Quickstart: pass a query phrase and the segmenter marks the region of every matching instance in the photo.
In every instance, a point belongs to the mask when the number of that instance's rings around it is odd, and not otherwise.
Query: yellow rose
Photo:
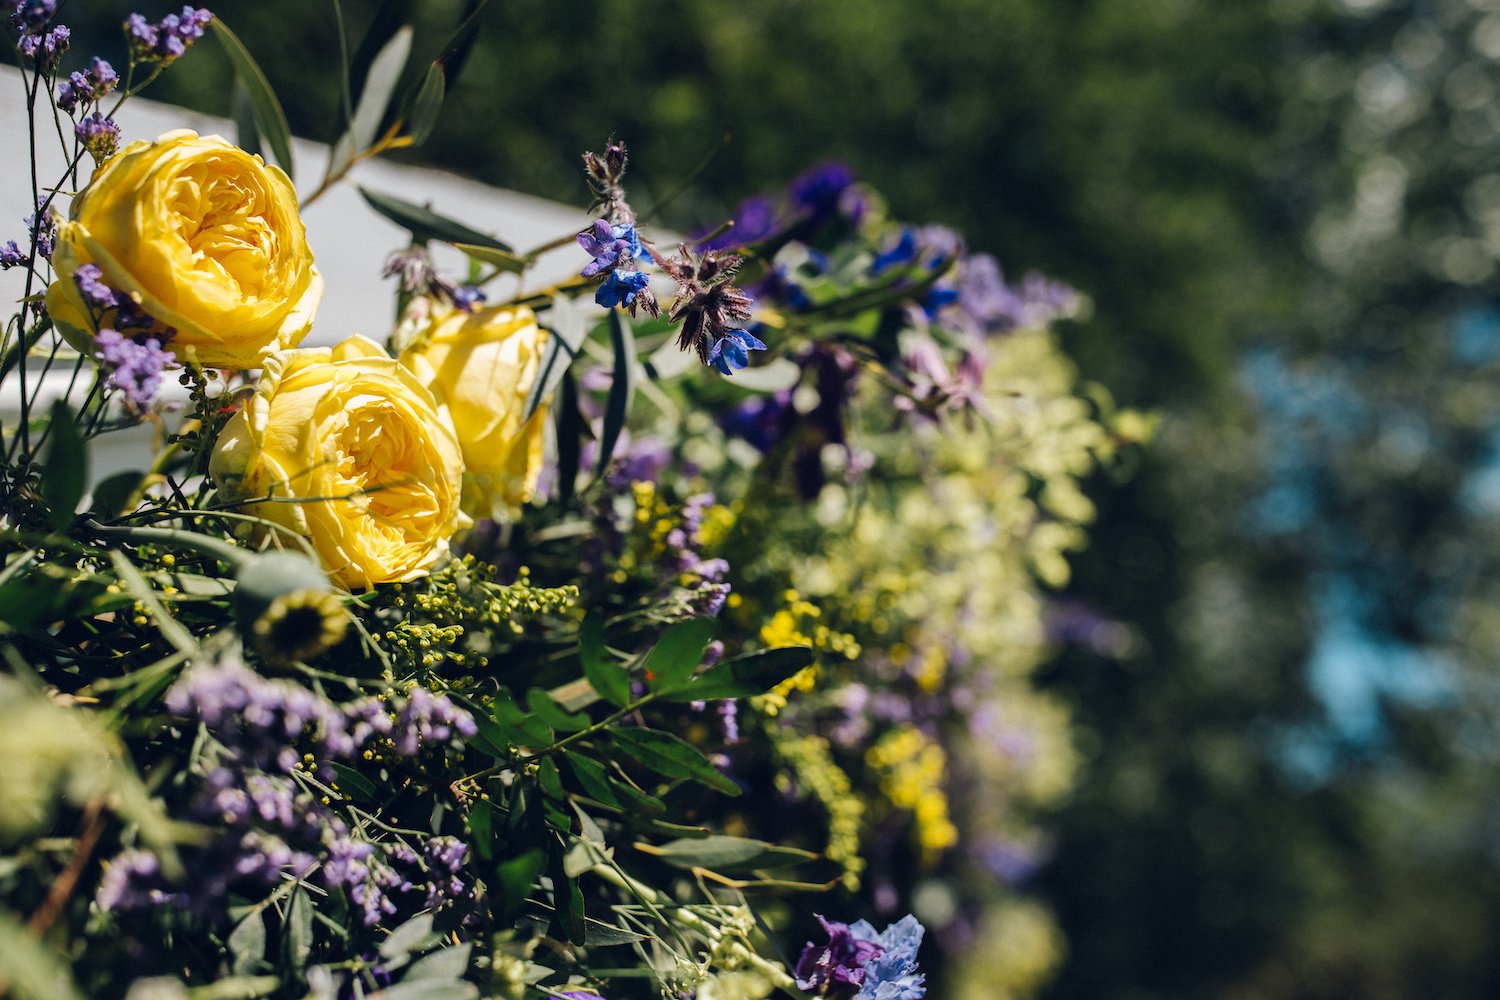
[[[401,355],[401,361],[430,385],[447,407],[462,446],[465,465],[463,511],[476,517],[492,515],[497,507],[515,507],[530,498],[541,470],[547,406],[544,402],[523,426],[521,417],[528,394],[538,375],[548,332],[538,326],[529,308],[486,308],[467,313],[445,304],[419,300],[417,307],[433,310],[424,331]]]
[[[293,350],[269,356],[256,391],[222,429],[208,468],[222,495],[233,501],[250,501],[249,510],[310,540],[331,575],[350,590],[416,579],[448,555],[450,538],[460,526],[461,453],[450,423],[429,390],[409,371],[370,340],[355,336],[331,348]]]
[[[79,267],[91,263],[101,268],[103,283],[130,298],[164,328],[177,331],[168,346],[182,360],[206,366],[236,369],[259,368],[266,354],[296,346],[310,328],[322,290],[290,180],[279,169],[221,139],[180,129],[152,141],[135,141],[100,166],[85,189],[73,199],[68,220],[61,223],[52,262],[57,274],[47,294],[47,308],[68,343],[87,354],[98,323],[73,280]]]

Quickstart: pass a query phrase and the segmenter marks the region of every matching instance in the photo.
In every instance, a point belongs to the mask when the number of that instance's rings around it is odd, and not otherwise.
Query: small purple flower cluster
[[[183,55],[194,42],[202,37],[213,16],[209,10],[184,6],[179,13],[169,14],[154,25],[139,14],[131,14],[124,23],[123,27],[131,49],[132,58],[140,62],[157,61],[166,64]]]
[[[682,506],[679,523],[666,534],[665,543],[670,568],[674,568],[688,593],[687,604],[694,615],[700,617],[716,617],[723,608],[732,587],[724,581],[730,569],[728,562],[721,558],[704,558],[700,550],[704,513],[716,502],[713,494],[706,492],[690,496]]]
[[[797,986],[816,995],[846,1000],[920,1000],[926,995],[925,976],[918,971],[916,958],[925,928],[910,914],[878,934],[867,921],[861,920],[851,926],[816,916],[830,940],[821,945],[808,942],[794,970]]]
[[[961,260],[957,304],[964,314],[985,333],[997,333],[1044,326],[1056,320],[1076,315],[1082,301],[1078,292],[1065,284],[1053,281],[1035,272],[1026,273],[1019,286],[1008,285],[995,258],[989,255],[968,255]]]
[[[265,679],[235,660],[190,669],[165,695],[168,711],[204,726],[220,746],[189,808],[194,819],[221,830],[219,838],[186,858],[191,878],[175,893],[165,883],[157,866],[134,854],[123,855],[110,866],[98,898],[106,910],[156,906],[167,900],[198,910],[211,908],[238,881],[273,884],[284,876],[309,877],[322,861],[317,877],[328,888],[345,890],[369,927],[396,912],[395,893],[419,893],[426,906],[434,907],[468,899],[472,892],[461,877],[465,845],[451,837],[432,837],[419,854],[400,842],[376,844],[356,835],[308,781],[312,775],[324,782],[335,782],[334,761],[351,760],[378,743],[410,758],[427,745],[438,745],[475,733],[474,719],[443,697],[419,688],[389,704],[370,697],[341,707],[290,681]]]
[[[56,106],[72,116],[78,109],[95,103],[115,90],[119,82],[118,76],[109,62],[95,56],[86,72],[73,71],[66,80],[57,85]]]
[[[50,258],[54,250],[57,232],[56,222],[50,211],[51,194],[44,194],[37,197],[37,211],[23,220],[28,230],[28,245],[34,247],[38,259]],[[19,246],[15,240],[6,240],[0,247],[0,271],[26,265],[31,259],[30,254]]]
[[[22,55],[34,65],[39,72],[48,73],[53,71],[70,44],[70,29],[64,25],[51,25],[57,9],[56,0],[0,0],[0,10],[9,14],[12,26],[19,32],[18,48]]]
[[[156,337],[130,337],[112,328],[100,328],[94,339],[96,359],[104,370],[108,371],[107,386],[122,392],[129,405],[141,411],[151,404],[160,388],[163,372],[180,367],[174,354],[163,347],[161,340]]]

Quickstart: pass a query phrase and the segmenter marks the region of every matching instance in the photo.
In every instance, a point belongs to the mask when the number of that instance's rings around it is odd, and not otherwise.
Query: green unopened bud
[[[348,618],[325,573],[305,557],[291,552],[270,552],[247,560],[238,574],[233,600],[241,634],[266,660],[275,664],[309,659],[339,643],[346,631]]]

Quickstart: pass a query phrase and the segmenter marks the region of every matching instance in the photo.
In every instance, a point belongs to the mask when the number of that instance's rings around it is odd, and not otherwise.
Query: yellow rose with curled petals
[[[465,465],[463,511],[475,517],[492,516],[497,510],[516,507],[531,498],[542,466],[547,407],[545,401],[524,424],[521,419],[527,397],[540,372],[542,357],[549,333],[538,325],[531,309],[494,307],[465,312],[445,303],[419,299],[413,312],[429,311],[423,331],[400,356],[402,362],[426,382],[447,406],[462,447]]]
[[[179,129],[155,140],[134,142],[103,163],[71,205],[68,219],[61,222],[52,261],[57,276],[47,293],[47,309],[67,341],[86,354],[101,321],[108,326],[112,317],[95,315],[73,277],[83,264],[98,265],[103,283],[132,300],[159,325],[158,333],[176,330],[168,346],[179,359],[205,366],[235,369],[258,368],[268,353],[294,347],[308,332],[324,286],[314,266],[292,183],[280,169],[220,138]]]
[[[223,496],[309,540],[333,578],[351,590],[419,578],[448,556],[450,538],[468,520],[460,514],[462,455],[450,421],[432,394],[413,373],[366,338],[354,336],[331,348],[293,350],[268,356],[256,391],[219,432],[208,469]]]

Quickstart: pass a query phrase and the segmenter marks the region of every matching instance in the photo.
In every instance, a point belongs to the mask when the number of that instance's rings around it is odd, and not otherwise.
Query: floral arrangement
[[[1030,682],[1048,647],[1045,586],[1061,584],[1093,510],[1078,484],[1148,428],[1078,382],[1046,327],[1084,306],[1077,293],[1033,274],[1016,286],[948,229],[903,226],[843,166],[820,166],[706,234],[671,242],[631,208],[623,142],[583,156],[594,221],[526,254],[417,202],[366,190],[368,204],[412,234],[390,259],[398,316],[385,344],[359,337],[310,348],[323,286],[299,211],[366,158],[423,140],[441,106],[470,19],[407,94],[395,93],[410,38],[387,41],[346,115],[321,185],[298,205],[286,124],[266,79],[230,28],[201,9],[124,20],[130,60],[122,73],[97,57],[73,70],[55,0],[0,0],[27,87],[32,146],[61,143],[65,175],[31,182],[37,210],[0,250],[0,268],[21,270],[26,289],[0,343],[0,384],[20,402],[0,441],[0,747],[0,977],[18,997],[755,998],[774,996],[915,1000],[941,975],[948,996],[1024,996],[1045,974],[1059,948],[1043,910],[1017,890],[1046,847],[1037,812],[1068,790],[1073,760],[1065,713]],[[249,94],[254,127],[237,143],[184,131],[125,141],[114,112],[210,32]],[[152,467],[91,481],[88,456],[116,431],[146,422],[162,430]],[[529,282],[540,252],[577,244],[577,275],[547,288]],[[470,260],[464,275],[445,274],[428,251],[454,245]]]

